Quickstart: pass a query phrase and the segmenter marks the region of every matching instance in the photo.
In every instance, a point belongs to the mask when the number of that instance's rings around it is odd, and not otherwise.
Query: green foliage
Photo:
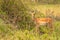
[[[18,28],[20,28],[20,25],[22,28],[25,28],[25,26],[29,24],[29,21],[31,23],[31,18],[30,15],[28,14],[29,13],[27,9],[27,6],[25,6],[21,0],[4,0],[1,6],[1,10],[3,11],[0,13],[5,16],[4,17],[7,17],[7,19],[10,22],[13,23],[13,25],[16,25],[19,26]],[[6,20],[6,18],[5,19],[2,17],[2,19]],[[5,15],[6,14],[6,15]],[[14,22],[14,23],[13,22]]]

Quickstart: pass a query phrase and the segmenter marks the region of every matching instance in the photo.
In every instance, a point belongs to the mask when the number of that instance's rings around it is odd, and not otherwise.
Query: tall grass
[[[10,25],[9,24],[5,24],[3,20],[0,19],[0,40],[60,40],[60,28],[59,30],[60,26],[60,21],[58,21],[54,22],[54,29],[53,33],[49,34],[47,33],[41,34],[41,35],[32,31],[34,31],[34,29],[30,30],[31,31],[27,30],[11,30],[10,26],[9,28]],[[45,29],[47,28],[42,28]],[[44,31],[46,32],[46,30]],[[42,31],[43,31],[43,30],[42,29]]]

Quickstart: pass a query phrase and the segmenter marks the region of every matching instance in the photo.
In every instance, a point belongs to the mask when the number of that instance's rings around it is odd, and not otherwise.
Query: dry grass
[[[55,16],[59,14],[60,16],[60,5],[32,5],[34,6],[30,6],[30,8],[35,9],[36,9],[41,12],[45,14],[47,13],[45,12],[49,9],[52,11],[54,11],[54,14]]]

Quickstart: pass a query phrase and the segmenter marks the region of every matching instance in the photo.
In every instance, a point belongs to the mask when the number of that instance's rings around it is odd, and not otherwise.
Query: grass
[[[29,6],[31,9],[40,11],[42,13],[46,14],[46,12],[49,8],[52,12],[53,11],[55,12],[53,13],[55,16],[59,14],[60,16],[60,5],[56,5],[58,4],[54,5],[29,5]],[[38,14],[39,14],[39,13],[38,12]]]
[[[32,32],[32,31],[27,30],[21,31],[23,30],[13,30],[13,32],[10,28],[9,29],[10,25],[4,24],[4,21],[0,19],[0,40],[60,40],[60,28],[59,30],[60,26],[60,21],[58,21],[54,22],[54,29],[53,33],[50,34],[46,33],[42,35],[40,35],[37,33]]]

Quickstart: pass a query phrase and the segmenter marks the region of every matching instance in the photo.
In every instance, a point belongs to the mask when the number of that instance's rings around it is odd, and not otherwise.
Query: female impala
[[[35,18],[35,14],[34,11],[30,14],[32,15],[32,19],[36,25],[36,33],[39,29],[40,25],[42,25],[52,28],[52,18]]]

